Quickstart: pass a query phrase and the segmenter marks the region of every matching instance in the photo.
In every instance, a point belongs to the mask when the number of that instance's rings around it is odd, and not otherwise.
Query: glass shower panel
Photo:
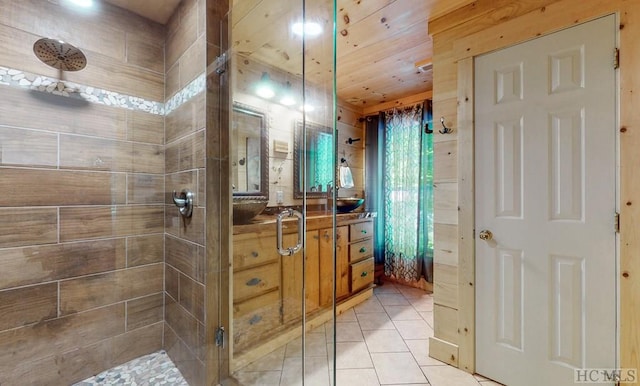
[[[230,137],[231,188],[233,197],[233,222],[229,301],[230,306],[229,339],[229,379],[221,380],[242,385],[280,384],[285,385],[310,383],[329,386],[334,375],[335,263],[335,183],[336,157],[334,68],[335,64],[334,33],[335,7],[334,0],[233,0],[229,20]]]

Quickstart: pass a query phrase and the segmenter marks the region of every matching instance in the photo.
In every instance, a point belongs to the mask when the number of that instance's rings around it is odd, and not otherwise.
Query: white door
[[[574,385],[575,369],[616,367],[616,238],[614,228],[616,203],[616,79],[613,64],[616,32],[615,16],[609,16],[478,58],[475,63],[476,298],[477,372],[509,386],[540,385]]]

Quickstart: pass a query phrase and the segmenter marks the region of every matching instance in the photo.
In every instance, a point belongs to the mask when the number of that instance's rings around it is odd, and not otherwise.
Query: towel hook
[[[193,206],[193,202],[194,194],[189,190],[183,190],[178,196],[174,189],[172,197],[174,203],[179,209],[180,214],[185,218],[189,218],[192,216]]]
[[[445,122],[445,118],[443,117],[441,117],[440,121],[443,127],[443,129],[439,130],[439,133],[444,134],[448,134],[453,132],[453,130],[447,127],[446,128]]]
[[[362,140],[359,138],[353,138],[349,137],[348,140],[347,139],[345,143],[347,143],[351,145],[352,144],[355,142]]]

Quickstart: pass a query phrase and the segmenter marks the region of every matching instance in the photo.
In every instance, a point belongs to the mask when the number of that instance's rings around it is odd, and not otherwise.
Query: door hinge
[[[620,215],[617,211],[615,214],[614,224],[615,232],[618,233],[620,232]]]
[[[620,52],[618,48],[615,48],[614,50],[613,63],[614,69],[618,69],[620,65]]]
[[[221,75],[226,72],[227,68],[227,56],[226,51],[216,58],[213,64],[213,68],[215,72],[219,75]]]
[[[225,345],[225,331],[224,327],[221,326],[217,328],[215,335],[215,342],[216,346],[220,347],[224,347]]]

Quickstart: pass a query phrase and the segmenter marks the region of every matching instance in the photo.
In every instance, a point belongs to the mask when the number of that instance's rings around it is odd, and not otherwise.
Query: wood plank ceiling
[[[337,93],[340,98],[356,106],[363,108],[432,90],[432,72],[419,70],[415,63],[429,63],[432,55],[432,43],[428,33],[428,20],[473,2],[473,0],[338,0],[337,31]],[[232,23],[234,27],[232,48],[237,52],[298,75],[302,67],[302,44],[292,44],[291,24],[300,20],[302,0],[233,0]],[[109,2],[161,23],[165,24],[180,0],[106,0]],[[310,38],[306,47],[307,58],[314,57],[305,63],[307,76],[311,81],[324,82],[332,75],[326,71],[326,61],[333,60],[325,47],[315,47]],[[327,0],[307,1],[306,12],[307,18],[316,20],[323,24],[324,31],[331,31],[330,21],[326,17],[331,1]]]

